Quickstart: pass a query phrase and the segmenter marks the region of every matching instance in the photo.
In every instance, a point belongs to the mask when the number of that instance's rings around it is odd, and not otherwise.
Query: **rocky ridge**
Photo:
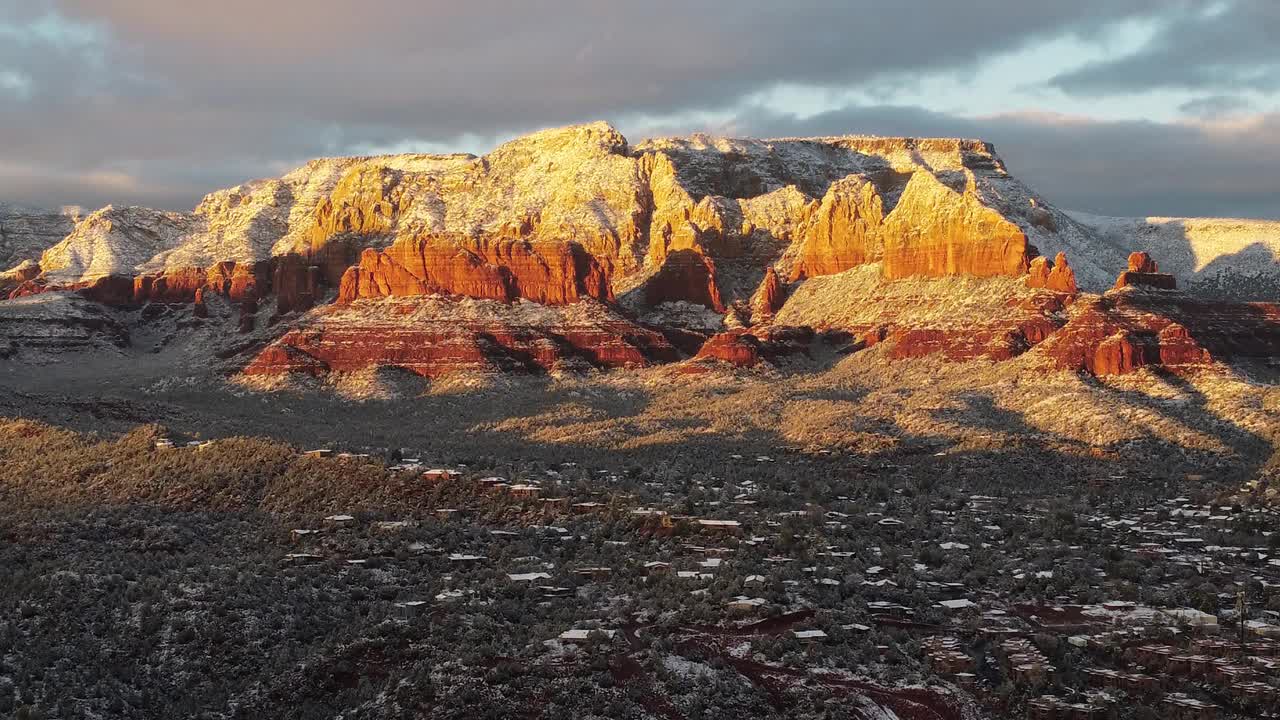
[[[672,361],[683,355],[747,365],[810,352],[814,339],[842,353],[883,344],[895,358],[940,353],[951,359],[1010,360],[1062,333],[1051,354],[1061,366],[1107,374],[1161,363],[1176,366],[1271,353],[1270,313],[1235,303],[1112,300],[1110,287],[1127,254],[1012,179],[990,145],[976,140],[849,137],[760,140],[695,137],[653,139],[634,145],[605,123],[546,130],[504,144],[486,155],[407,155],[316,160],[278,179],[256,181],[210,194],[190,214],[111,206],[90,214],[39,260],[9,272],[13,298],[69,289],[106,305],[133,309],[155,304],[191,304],[196,318],[207,318],[213,296],[233,303],[241,332],[261,330],[286,317],[273,343],[247,365],[248,374],[343,372],[390,364],[433,378],[452,369],[545,370],[569,363],[613,367]],[[1175,282],[1147,256],[1133,257],[1116,286],[1175,292]],[[1173,350],[1147,351],[1147,340],[1129,342],[1115,360],[1098,360],[1099,346],[1118,333],[1140,334],[1144,323]],[[1265,340],[1258,343],[1187,343],[1208,331],[1198,313]],[[463,300],[487,309],[458,324],[457,313]]]
[[[6,295],[18,284],[30,279],[39,273],[38,261],[42,252],[63,240],[81,219],[83,212],[80,208],[70,206],[55,210],[47,210],[0,203],[0,296]]]

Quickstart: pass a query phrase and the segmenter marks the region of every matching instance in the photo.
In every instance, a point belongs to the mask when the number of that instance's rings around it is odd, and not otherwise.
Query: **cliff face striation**
[[[549,371],[636,367],[675,361],[680,356],[661,334],[635,324],[592,300],[565,306],[546,306],[524,301],[506,303],[498,301],[434,296],[422,299],[389,297],[376,300],[361,300],[317,309],[306,326],[292,330],[258,354],[244,370],[247,376],[298,373],[316,376],[331,372],[351,372],[370,367],[395,367],[430,379],[457,372],[537,373]]]

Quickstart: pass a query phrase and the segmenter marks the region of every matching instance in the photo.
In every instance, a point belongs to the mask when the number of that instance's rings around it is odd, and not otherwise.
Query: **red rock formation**
[[[133,304],[133,287],[134,283],[131,278],[112,275],[108,275],[90,281],[78,287],[70,288],[75,290],[82,296],[99,303],[116,306],[128,306]]]
[[[943,184],[930,172],[918,171],[913,174],[894,209],[886,218],[883,231],[884,245],[883,276],[889,280],[916,276],[937,277],[959,275],[1016,277],[1028,272],[1029,256],[1026,236],[1016,224],[981,202],[971,184],[961,194]]]
[[[810,217],[805,220],[801,232],[801,257],[793,273],[793,279],[839,273],[856,266],[879,260],[883,252],[882,225],[884,220],[883,203],[873,184],[865,178],[852,176],[833,183]]]
[[[1152,259],[1148,253],[1144,251],[1130,253],[1128,260],[1128,271],[1140,273],[1158,273],[1159,269],[1157,263]]]
[[[336,305],[320,309],[311,324],[289,332],[255,358],[243,371],[249,375],[268,375],[295,372],[317,375],[327,372],[349,372],[374,367],[398,367],[428,378],[469,370],[540,373],[566,363],[608,368],[648,365],[676,360],[677,353],[661,334],[632,323],[597,307],[589,317],[565,316],[551,324],[532,324],[520,315],[518,306],[504,310],[502,306],[470,305],[471,310],[455,316],[452,309],[462,300],[434,299],[405,299],[395,303]]]
[[[1135,287],[1169,290],[1176,290],[1176,279],[1170,274],[1160,273],[1157,263],[1145,252],[1133,252],[1128,259],[1128,269],[1119,275],[1114,288]]]
[[[612,300],[612,291],[605,270],[576,243],[534,243],[516,238],[428,237],[398,241],[382,253],[368,248],[362,253],[359,265],[348,269],[340,283],[338,300],[345,303],[360,298],[393,297],[435,294],[449,294],[506,301],[522,298],[546,304],[568,304],[588,297],[604,301]]]
[[[1041,256],[1037,256],[1030,262],[1026,284],[1028,288],[1047,288],[1053,264],[1047,257]]]
[[[277,298],[277,312],[282,315],[295,311],[306,311],[313,307],[323,295],[322,283],[323,277],[321,268],[311,264],[299,255],[287,255],[276,258],[272,274],[272,288]]]
[[[769,266],[761,283],[754,295],[751,302],[752,314],[752,320],[757,322],[773,317],[782,307],[785,301],[785,289],[773,266]]]
[[[1263,303],[1232,303],[1204,301],[1173,293],[1134,293],[1110,292],[1102,296],[1087,296],[1072,306],[1070,319],[1065,326],[1039,346],[1038,350],[1060,367],[1102,375],[1125,374],[1150,365],[1176,371],[1204,365],[1214,360],[1234,360],[1275,357],[1280,351],[1280,305]]]
[[[749,367],[758,364],[760,360],[760,339],[745,329],[736,329],[715,335],[704,344],[695,358],[699,360],[717,360],[741,367]]]
[[[201,318],[208,318],[208,310],[205,303],[204,288],[202,287],[196,290],[193,306],[193,311],[195,316]]]
[[[1120,274],[1114,288],[1136,287],[1169,290],[1175,290],[1177,286],[1174,276],[1161,273],[1146,273],[1127,271]]]
[[[238,303],[269,293],[271,287],[270,262],[239,264],[231,260],[216,264],[208,269],[194,267],[172,268],[159,272],[135,276],[107,275],[89,281],[67,285],[50,285],[38,279],[25,283],[12,293],[12,297],[54,290],[71,290],[95,302],[118,307],[139,307],[149,303],[178,304],[194,303],[201,293],[213,293]]]
[[[1076,296],[1079,291],[1073,269],[1069,266],[1065,252],[1059,252],[1052,262],[1042,256],[1033,259],[1028,270],[1027,286],[1031,288],[1041,288]]]
[[[1091,367],[1095,375],[1116,375],[1131,372],[1139,368],[1158,362],[1159,354],[1158,346],[1144,338],[1127,331],[1121,331],[1102,340],[1095,349]]]
[[[726,312],[716,279],[716,265],[711,259],[693,250],[678,250],[669,254],[661,268],[644,284],[645,302],[650,305],[657,305],[666,302],[685,301],[703,305],[719,312]]]

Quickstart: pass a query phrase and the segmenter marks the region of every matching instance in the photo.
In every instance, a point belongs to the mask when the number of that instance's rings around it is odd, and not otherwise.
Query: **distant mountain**
[[[475,368],[537,372],[563,367],[616,367],[686,360],[752,364],[798,353],[809,355],[815,341],[847,352],[883,343],[896,358],[939,353],[956,360],[1017,358],[1058,334],[1046,359],[1064,368],[1124,373],[1145,365],[1194,365],[1234,357],[1269,357],[1280,342],[1270,311],[1254,312],[1232,301],[1241,297],[1274,299],[1274,241],[1202,229],[1190,222],[1141,225],[1063,213],[1013,178],[990,144],[978,140],[862,137],[726,139],[700,135],[631,143],[607,123],[544,130],[505,144],[486,155],[406,155],[316,160],[278,179],[256,181],[208,195],[190,214],[111,206],[90,214],[9,283],[13,299],[62,289],[117,309],[151,307],[129,323],[190,312],[189,329],[223,322],[256,342],[227,342],[222,355],[254,375],[322,374],[391,366],[429,377]],[[1078,295],[1106,291],[1122,270],[1120,296],[1077,305]],[[1193,292],[1175,293],[1176,274]],[[27,302],[24,318],[41,317]]]
[[[25,260],[38,260],[44,251],[63,240],[81,219],[84,211],[78,207],[66,207],[55,210],[33,208],[0,202],[0,271],[9,269]]]

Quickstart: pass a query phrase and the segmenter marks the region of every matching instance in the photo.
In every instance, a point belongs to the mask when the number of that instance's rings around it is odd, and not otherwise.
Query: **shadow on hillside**
[[[1251,302],[1280,302],[1280,255],[1260,240],[1251,243],[1236,252],[1221,255],[1200,267],[1197,253],[1189,234],[1187,221],[1173,220],[1155,226],[1141,226],[1136,236],[1119,237],[1099,235],[1123,254],[1146,250],[1164,271],[1174,274],[1181,289],[1199,298]],[[1081,223],[1091,232],[1096,232],[1086,223]],[[1117,274],[1125,268],[1114,268]]]
[[[1184,378],[1169,372],[1158,372],[1157,375],[1164,384],[1177,393],[1173,400],[1164,400],[1143,392],[1112,387],[1104,384],[1098,384],[1099,391],[1122,403],[1158,414],[1191,430],[1211,437],[1240,457],[1265,456],[1271,449],[1270,443],[1260,436],[1227,419],[1220,417],[1209,408],[1207,397]],[[1151,440],[1159,440],[1153,433],[1147,432]]]
[[[497,389],[396,400],[352,402],[331,393],[223,394],[197,389],[166,392],[161,398],[142,396],[100,399],[17,396],[0,392],[0,414],[25,416],[82,431],[120,433],[144,422],[158,422],[184,437],[266,436],[302,447],[326,447],[385,456],[401,447],[432,463],[483,466],[493,461],[525,464],[574,462],[593,468],[658,467],[671,479],[701,474],[747,479],[764,472],[801,481],[853,483],[884,481],[896,486],[942,483],[967,493],[1084,495],[1124,493],[1142,497],[1236,487],[1271,456],[1265,439],[1214,413],[1199,390],[1174,375],[1166,378],[1184,400],[1164,402],[1140,392],[1100,387],[1095,391],[1116,404],[1152,412],[1215,439],[1223,450],[1186,448],[1151,431],[1143,438],[1103,451],[1035,427],[1022,413],[1001,406],[990,392],[976,391],[960,395],[961,406],[932,411],[933,418],[957,430],[920,432],[903,426],[895,413],[865,413],[866,389],[770,389],[778,421],[759,414],[735,426],[726,409],[760,402],[758,384],[713,390],[696,386],[675,395],[633,385],[621,390],[589,382],[559,386],[544,378],[505,379]],[[845,439],[818,434],[808,443],[804,415],[783,412],[791,403],[816,400],[847,414]],[[1208,485],[1187,483],[1190,474],[1209,474]],[[972,442],[988,433],[995,435],[986,442]],[[869,433],[879,441],[858,439]]]

